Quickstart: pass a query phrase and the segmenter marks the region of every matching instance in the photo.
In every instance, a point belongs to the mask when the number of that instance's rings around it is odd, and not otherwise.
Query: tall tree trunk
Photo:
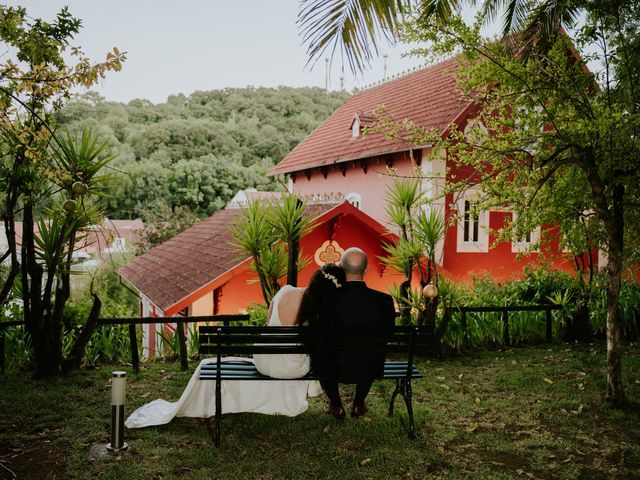
[[[410,287],[410,276],[408,281],[407,279],[399,286],[400,300],[399,304],[401,324],[404,325],[409,325],[411,322],[411,307],[409,303],[405,298],[408,298]],[[421,319],[419,317],[416,323],[420,324]]]
[[[43,267],[37,262],[34,237],[33,204],[28,200],[24,205],[23,214],[22,267],[23,304],[26,328],[31,337],[36,367],[36,376],[41,378],[53,376],[59,373],[60,363],[55,359],[55,355],[52,349],[52,342],[48,328],[50,324],[46,317],[42,301],[42,296]]]
[[[260,259],[258,255],[253,255],[253,261],[258,275],[261,288],[261,291],[267,307],[270,305],[271,299],[269,293],[270,287],[267,279],[264,273]]]
[[[15,204],[9,198],[8,203],[6,208],[4,217],[5,233],[8,245],[8,252],[11,262],[11,267],[8,275],[0,293],[0,306],[4,305],[7,301],[15,280],[20,272],[20,264],[17,259],[17,248],[15,232],[15,218],[14,214],[15,210]]]
[[[606,284],[607,304],[606,334],[607,340],[607,382],[606,399],[618,407],[627,404],[622,379],[622,365],[621,330],[618,303],[621,285],[624,239],[624,218],[623,213],[624,187],[620,184],[605,188],[593,162],[590,157],[591,152],[587,152],[583,166],[591,187],[594,201],[597,212],[604,225],[607,236],[609,262],[607,268]],[[610,195],[611,201],[607,201],[607,195]]]
[[[626,405],[626,397],[622,380],[622,363],[621,330],[619,315],[619,297],[621,285],[623,258],[624,225],[623,210],[624,186],[616,185],[613,192],[613,218],[607,229],[609,241],[609,260],[607,271],[606,291],[607,295],[607,321],[606,325],[607,341],[607,384],[606,399],[616,406]]]
[[[288,247],[288,259],[287,280],[287,284],[292,286],[297,287],[298,273],[299,242],[299,239],[295,238],[290,241]]]
[[[288,284],[297,288],[298,272],[299,245],[300,241],[299,235],[289,239],[288,246],[288,258],[287,281]],[[301,209],[303,202],[298,198],[296,202],[297,209]],[[297,228],[303,219],[302,218],[301,213],[295,222]]]

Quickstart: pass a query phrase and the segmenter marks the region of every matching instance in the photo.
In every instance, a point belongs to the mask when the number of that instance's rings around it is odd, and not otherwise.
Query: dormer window
[[[352,138],[355,139],[359,137],[360,136],[361,128],[360,118],[358,113],[355,113],[351,128],[352,128]]]
[[[356,139],[360,137],[364,128],[373,126],[376,122],[376,117],[372,115],[368,115],[357,112],[354,114],[354,118],[351,124],[352,135],[352,139]]]

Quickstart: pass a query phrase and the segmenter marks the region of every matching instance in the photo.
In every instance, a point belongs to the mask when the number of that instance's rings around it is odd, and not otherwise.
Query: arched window
[[[351,192],[345,196],[345,200],[347,201],[355,207],[359,209],[361,209],[362,199],[361,195],[355,192]]]
[[[470,189],[463,194],[456,202],[456,206],[458,213],[457,238],[457,252],[488,252],[489,248],[488,234],[489,220],[489,211],[477,210],[479,192]]]

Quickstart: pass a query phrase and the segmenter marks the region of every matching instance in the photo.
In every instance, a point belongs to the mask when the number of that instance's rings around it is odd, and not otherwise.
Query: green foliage
[[[121,317],[128,318],[137,317],[139,314],[139,297],[122,284],[121,278],[117,273],[118,269],[129,261],[129,255],[112,254],[106,262],[102,263],[94,275],[93,282],[93,291],[102,300],[101,316],[105,318],[116,318]],[[91,302],[87,297],[86,307],[90,310]]]
[[[119,180],[110,187],[106,215],[112,218],[132,218],[141,216],[144,211],[155,210],[157,201],[164,200],[172,209],[185,204],[201,217],[217,212],[239,189],[254,187],[274,189],[276,182],[266,177],[266,173],[320,123],[345,101],[347,94],[340,92],[326,92],[318,88],[297,88],[281,87],[232,89],[196,92],[189,96],[179,95],[169,97],[166,103],[156,105],[144,100],[134,100],[126,104],[108,102],[92,92],[77,96],[57,114],[58,121],[73,132],[91,125],[103,137],[109,139],[112,150],[119,158],[112,165]]]
[[[259,304],[252,304],[247,310],[247,312],[250,316],[249,325],[263,326],[267,325],[268,319],[268,309],[265,305]]]
[[[576,309],[583,285],[577,276],[564,272],[551,270],[543,266],[527,269],[522,279],[498,283],[487,276],[474,278],[471,286],[459,286],[441,278],[440,289],[441,302],[439,321],[443,320],[444,308],[452,307],[454,312],[443,338],[443,343],[458,351],[464,343],[464,332],[460,314],[455,311],[455,307],[470,306],[497,306],[553,304],[562,306],[562,310],[553,312],[553,335],[556,339],[560,329]],[[489,312],[467,312],[467,347],[503,346],[501,313]],[[625,281],[622,285],[619,303],[621,325],[624,338],[635,339],[640,335],[640,285],[633,281]],[[516,344],[541,342],[545,337],[545,312],[511,312],[509,316],[511,341]],[[599,336],[605,336],[605,321],[607,316],[606,276],[600,273],[588,287],[590,328]]]
[[[419,325],[427,324],[436,335],[436,312],[439,300],[438,298],[428,301],[422,299],[422,290],[427,284],[432,283],[437,286],[439,279],[436,260],[436,247],[443,240],[445,231],[443,214],[434,206],[427,206],[428,200],[419,179],[404,179],[396,178],[388,190],[386,210],[394,230],[398,231],[398,239],[393,243],[384,243],[383,248],[386,255],[380,258],[382,263],[403,274],[406,278],[394,294],[400,306],[402,324],[408,324],[411,320],[412,313],[415,314],[415,322]],[[419,289],[417,293],[410,288],[415,271],[419,278]]]
[[[10,258],[11,267],[0,292],[0,305],[5,305],[16,274],[20,271],[21,291],[26,329],[31,336],[37,375],[50,376],[61,372],[63,360],[62,351],[63,308],[70,295],[70,274],[76,240],[80,240],[89,226],[99,222],[101,213],[99,200],[108,179],[103,170],[113,158],[106,154],[106,142],[101,142],[85,126],[65,135],[57,131],[53,117],[74,88],[92,86],[109,71],[119,71],[126,56],[115,47],[102,63],[93,63],[76,47],[70,44],[82,24],[64,7],[51,23],[29,17],[25,9],[0,5],[0,38],[7,52],[0,71],[0,188],[5,232],[9,247],[3,258]],[[22,221],[21,237],[18,242],[15,225],[18,220]]]
[[[84,358],[86,366],[95,366],[101,364],[107,364],[117,362],[122,363],[131,361],[131,347],[129,334],[127,325],[115,325],[113,326],[102,326],[98,327],[87,344],[85,350]]]
[[[136,254],[141,254],[162,243],[174,237],[194,224],[198,221],[197,215],[188,207],[183,205],[172,208],[164,201],[161,201],[156,204],[156,208],[152,210],[141,210],[144,223],[144,227],[141,233]]]
[[[308,261],[299,250],[299,240],[309,231],[311,219],[304,214],[307,205],[295,195],[289,194],[283,194],[280,203],[266,204],[257,199],[250,199],[243,208],[244,215],[238,224],[232,227],[233,243],[244,256],[251,256],[252,260],[251,269],[257,273],[265,303],[269,304],[273,296],[279,290],[281,278],[287,275],[287,282],[291,281],[290,277],[305,266]]]

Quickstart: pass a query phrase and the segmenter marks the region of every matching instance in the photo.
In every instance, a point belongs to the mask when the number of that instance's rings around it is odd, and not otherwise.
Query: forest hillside
[[[342,92],[327,92],[319,88],[258,88],[248,87],[196,92],[188,96],[180,94],[169,97],[166,103],[154,104],[146,100],[133,100],[126,104],[108,101],[93,92],[75,96],[60,113],[58,119],[60,126],[74,134],[87,127],[109,141],[111,154],[118,156],[110,165],[110,173],[116,177],[106,202],[106,215],[113,219],[143,218],[164,209],[188,208],[200,217],[209,215],[221,208],[241,188],[277,189],[277,181],[265,174],[320,123],[345,101],[349,94]]]

